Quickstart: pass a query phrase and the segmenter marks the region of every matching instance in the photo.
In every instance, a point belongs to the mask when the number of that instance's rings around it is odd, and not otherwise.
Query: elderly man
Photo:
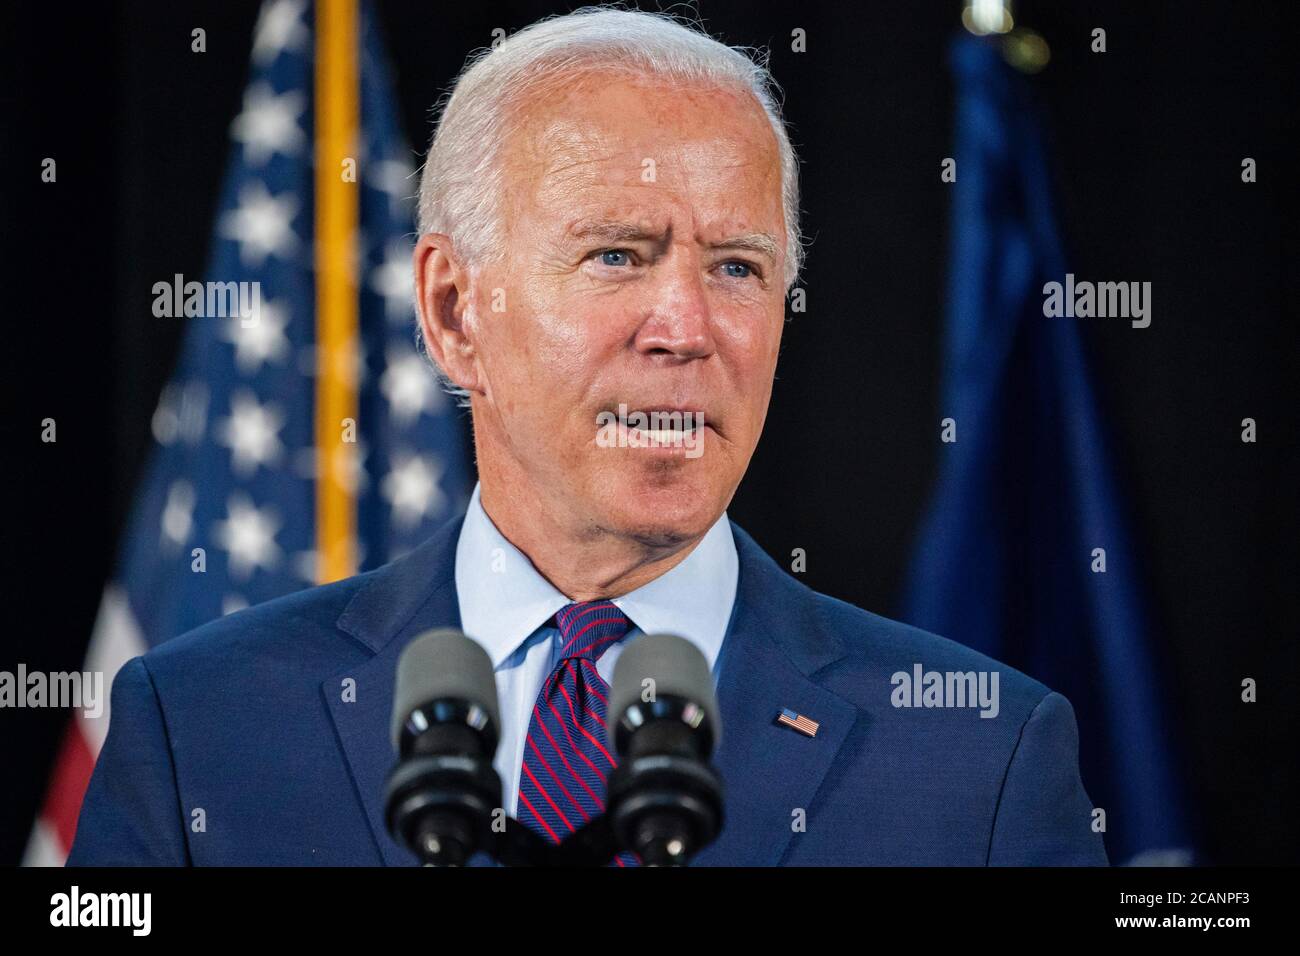
[[[460,627],[488,652],[497,676],[501,729],[496,761],[508,812],[555,842],[603,810],[604,784],[614,763],[599,720],[616,657],[642,633],[676,633],[697,645],[713,671],[724,730],[714,763],[725,784],[725,829],[693,862],[706,865],[911,864],[1103,864],[1107,861],[1077,769],[1076,725],[1068,701],[1036,682],[966,648],[810,591],[774,563],[725,513],[757,445],[768,407],[783,327],[785,296],[800,270],[797,165],[765,70],[743,54],[667,17],[599,8],[540,22],[473,61],[447,102],[424,169],[414,264],[422,340],[445,381],[471,408],[479,481],[467,513],[408,556],[373,572],[230,615],[129,663],[115,682],[111,729],[84,807],[71,863],[362,864],[416,862],[384,829],[383,778],[395,759],[387,735],[395,662],[410,640],[434,626]],[[355,681],[356,702],[338,701],[343,679]]]

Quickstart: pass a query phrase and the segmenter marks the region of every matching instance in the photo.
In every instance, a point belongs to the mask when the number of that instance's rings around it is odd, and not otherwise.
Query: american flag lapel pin
[[[777,719],[779,723],[792,728],[810,737],[815,737],[820,724],[787,708],[782,709]]]

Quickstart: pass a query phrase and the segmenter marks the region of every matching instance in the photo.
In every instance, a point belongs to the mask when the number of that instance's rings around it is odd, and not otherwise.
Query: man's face
[[[504,151],[506,257],[502,266],[480,274],[472,291],[476,307],[467,333],[474,341],[479,389],[472,400],[480,461],[499,455],[519,486],[497,492],[533,497],[559,521],[656,544],[677,542],[703,533],[727,507],[755,449],[767,412],[783,324],[785,235],[778,142],[761,108],[753,99],[717,89],[685,90],[607,75],[588,78],[567,93],[536,97]],[[703,430],[647,447],[654,437],[634,431],[614,443],[602,428],[622,407],[631,412],[673,411],[703,414]]]

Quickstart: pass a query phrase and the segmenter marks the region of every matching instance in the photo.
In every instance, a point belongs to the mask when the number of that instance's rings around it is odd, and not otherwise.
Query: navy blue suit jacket
[[[882,618],[807,588],[769,558],[747,534],[733,524],[740,562],[737,602],[716,668],[723,737],[713,760],[725,783],[725,829],[695,860],[694,865],[976,865],[1106,864],[1102,838],[1091,830],[1091,806],[1078,772],[1076,724],[1069,702],[1040,683],[952,641]],[[453,571],[458,519],[410,554],[377,570],[234,613],[167,642],[124,665],[112,687],[110,728],[82,806],[70,865],[412,865],[416,858],[390,838],[383,823],[383,784],[396,758],[388,737],[395,668],[402,647],[428,628],[460,625]],[[981,719],[978,709],[893,707],[891,675],[919,663],[928,671],[999,671],[999,716]],[[815,737],[804,736],[774,720],[784,707],[820,722]],[[355,702],[344,701],[343,684],[355,680]]]

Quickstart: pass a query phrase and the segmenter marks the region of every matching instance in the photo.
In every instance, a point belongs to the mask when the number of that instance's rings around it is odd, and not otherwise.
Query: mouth
[[[665,407],[649,408],[643,410],[648,422],[647,427],[638,429],[635,425],[629,424],[633,430],[640,430],[643,434],[688,435],[702,430],[707,427],[704,412],[698,409]]]
[[[657,449],[669,452],[701,448],[706,431],[713,431],[716,436],[721,435],[715,425],[707,420],[705,412],[701,408],[684,405],[654,405],[629,407],[626,403],[620,403],[616,408],[604,408],[597,417],[597,423],[606,429],[612,427],[621,447]]]

